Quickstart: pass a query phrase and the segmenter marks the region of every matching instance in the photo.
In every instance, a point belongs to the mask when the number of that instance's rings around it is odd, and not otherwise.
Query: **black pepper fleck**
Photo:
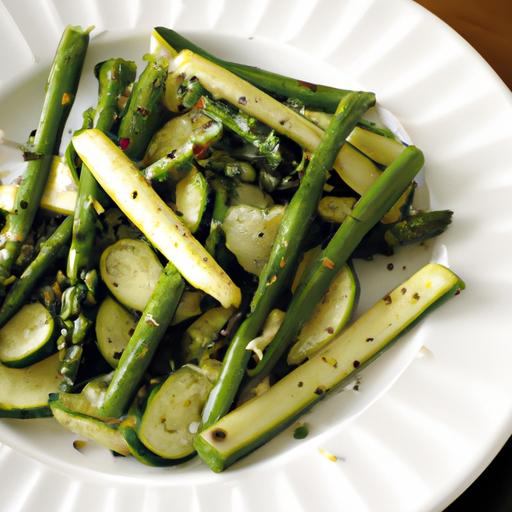
[[[218,428],[212,431],[212,435],[213,439],[217,441],[221,441],[225,439],[227,436],[227,432],[222,429]]]
[[[133,191],[131,195],[132,199],[136,199],[138,195],[138,192],[137,191]]]
[[[390,271],[391,271],[395,268],[394,267],[393,263],[389,263],[387,266],[387,270]]]
[[[373,342],[374,340],[374,338],[372,337],[368,337],[367,339],[366,337],[366,342]]]
[[[244,96],[242,96],[238,98],[238,103],[242,105],[247,105],[247,98]]]
[[[414,293],[413,297],[415,300],[419,300],[420,299],[420,295],[416,292],[417,293]]]
[[[356,359],[353,363],[354,368],[358,368],[360,366],[360,362],[357,360]]]
[[[390,305],[392,302],[392,298],[388,295],[386,295],[383,299],[386,305]]]
[[[405,294],[407,291],[408,290],[404,287],[400,290],[403,296],[404,294],[405,296]]]
[[[300,381],[297,383],[297,386],[300,387],[298,388],[303,387],[303,383],[304,382]]]
[[[167,158],[172,159],[176,158],[175,157],[176,151],[176,149],[173,150],[167,154]]]
[[[26,209],[28,206],[28,202],[24,200],[21,200],[20,202],[20,206],[22,209]]]

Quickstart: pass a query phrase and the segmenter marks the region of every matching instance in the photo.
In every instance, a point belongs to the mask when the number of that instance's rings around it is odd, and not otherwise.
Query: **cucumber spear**
[[[287,287],[296,267],[302,243],[314,218],[318,203],[329,171],[340,148],[360,117],[375,101],[373,94],[361,94],[353,93],[343,98],[323,139],[313,154],[312,158],[298,189],[286,209],[268,261],[260,275],[258,288],[253,299],[249,315],[237,331],[224,358],[220,376],[209,397],[203,413],[203,422],[206,427],[218,420],[230,409],[252,353],[246,349],[247,344],[258,335],[270,311],[281,294]]]
[[[17,192],[14,212],[8,215],[6,224],[0,234],[0,295],[5,294],[5,282],[10,276],[12,267],[31,228],[41,200],[54,155],[58,151],[64,126],[75,97],[82,68],[89,40],[90,29],[68,26],[65,30],[58,46],[48,80],[46,95],[34,142],[34,152],[37,158],[29,162]]]

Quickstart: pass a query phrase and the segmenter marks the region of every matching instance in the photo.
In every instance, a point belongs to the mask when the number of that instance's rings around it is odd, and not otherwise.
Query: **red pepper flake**
[[[318,91],[317,90],[317,85],[306,81],[299,80],[297,81],[299,85],[300,86],[310,90],[314,92]]]
[[[206,156],[208,149],[208,145],[195,144],[193,147],[193,153],[195,158],[198,159],[204,159]]]
[[[205,105],[205,100],[203,96],[201,96],[194,106],[194,108],[199,109],[204,109]]]
[[[130,139],[128,138],[120,138],[119,141],[119,147],[124,151],[127,149],[130,144]]]
[[[392,299],[390,295],[386,295],[383,299],[386,305],[390,305],[392,303]]]
[[[360,362],[357,360],[356,359],[353,363],[354,368],[358,368],[360,366]]]
[[[285,267],[286,263],[286,260],[283,258],[281,258],[279,265],[279,266],[281,269]]]
[[[72,102],[73,96],[71,93],[66,92],[64,93],[63,94],[61,100],[61,105],[64,106],[68,105]]]
[[[330,270],[332,270],[335,268],[335,264],[330,258],[326,257],[325,257],[323,258],[322,259],[322,266]]]

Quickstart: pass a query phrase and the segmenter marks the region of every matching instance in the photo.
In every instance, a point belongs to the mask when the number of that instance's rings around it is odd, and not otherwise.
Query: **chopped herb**
[[[295,428],[293,435],[294,439],[300,440],[305,438],[307,437],[309,433],[309,429],[307,425],[308,424],[302,424]]]

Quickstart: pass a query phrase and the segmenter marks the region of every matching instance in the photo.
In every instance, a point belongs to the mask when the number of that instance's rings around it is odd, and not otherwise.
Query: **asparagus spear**
[[[12,285],[0,309],[0,327],[2,327],[26,302],[32,291],[39,280],[54,263],[61,251],[67,244],[71,235],[72,225],[73,221],[72,217],[67,217],[47,240],[41,244],[39,253],[36,257],[25,270],[18,280]]]
[[[327,86],[314,84],[250,66],[234,63],[218,58],[185,38],[176,32],[164,27],[155,27],[155,31],[163,40],[177,52],[187,49],[223,67],[259,88],[271,94],[287,98],[296,98],[303,102],[308,108],[315,108],[331,112],[335,111],[340,100],[347,95],[350,91]]]
[[[347,217],[327,246],[313,262],[303,276],[290,304],[280,329],[267,349],[262,360],[248,373],[252,376],[268,374],[292,341],[294,340],[322,297],[340,268],[344,265],[364,236],[383,216],[400,196],[423,166],[424,160],[422,152],[413,146],[409,146],[381,175],[372,187],[361,198],[356,205],[351,216]]]
[[[238,307],[241,300],[241,291],[205,249],[192,235],[179,218],[156,193],[125,154],[117,147],[100,131],[93,129],[84,132],[74,138],[74,144],[78,153],[103,188],[126,215],[167,258],[172,261],[183,276],[193,286],[202,290],[216,298],[226,308],[232,305]]]
[[[13,264],[19,253],[22,244],[29,232],[39,206],[54,155],[58,150],[65,123],[74,100],[89,39],[90,29],[68,26],[65,30],[58,46],[48,81],[46,95],[34,142],[34,150],[38,158],[29,162],[17,192],[14,212],[8,215],[6,224],[0,234],[0,294],[5,294],[5,280],[9,278]]]
[[[82,166],[77,202],[75,208],[72,240],[68,259],[67,274],[73,285],[77,282],[81,272],[89,270],[93,261],[92,255],[95,236],[96,213],[94,209],[94,201],[98,201],[99,186],[93,176],[84,164]],[[136,69],[135,63],[116,58],[105,61],[97,69],[97,75],[99,83],[99,98],[96,110],[96,128],[104,132],[109,132],[119,117],[119,98],[123,93],[128,85],[135,79]]]
[[[438,264],[429,264],[380,300],[337,337],[320,353],[288,374],[260,396],[242,405],[196,436],[194,444],[200,457],[215,471],[221,471],[238,459],[265,443],[289,425],[305,411],[332,391],[343,384],[352,374],[367,365],[424,316],[465,287],[464,283],[450,270]]]
[[[393,254],[394,247],[419,243],[440,235],[446,230],[451,221],[454,212],[447,210],[440,210],[442,211],[419,212],[409,216],[403,220],[392,224],[379,224],[372,229],[353,253],[353,257],[360,258],[369,258],[377,253],[388,255]]]
[[[104,401],[100,409],[102,414],[108,417],[119,417],[124,413],[138,388],[145,372],[160,342],[172,320],[179,301],[184,290],[185,284],[179,273],[172,263],[168,263],[161,275],[136,327],[135,331],[122,355],[105,395]]]
[[[251,305],[251,312],[237,331],[224,358],[220,376],[209,397],[203,413],[203,422],[205,426],[211,425],[225,414],[230,408],[246,369],[251,353],[246,348],[247,344],[258,335],[270,311],[275,305],[276,300],[289,283],[295,269],[301,245],[313,220],[328,172],[340,148],[360,117],[374,102],[374,95],[353,93],[342,99],[324,138],[315,151],[298,189],[287,207],[267,263],[260,274],[258,287]]]
[[[124,115],[121,120],[118,133],[120,146],[129,157],[134,160],[140,160],[143,156],[151,137],[161,121],[162,109],[162,102],[168,65],[167,60],[163,58],[155,59],[149,55],[147,65],[134,86]]]

